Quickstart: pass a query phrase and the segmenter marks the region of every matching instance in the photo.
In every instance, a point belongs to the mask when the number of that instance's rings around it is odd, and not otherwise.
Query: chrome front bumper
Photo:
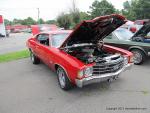
[[[78,80],[80,79],[76,79],[75,81],[77,86],[81,88],[86,85],[94,83],[96,83],[100,82],[105,81],[113,77],[117,76],[122,72],[126,70],[130,70],[133,64],[131,63],[124,66],[124,67],[116,72],[112,73],[102,74],[98,76],[92,76],[85,78]]]

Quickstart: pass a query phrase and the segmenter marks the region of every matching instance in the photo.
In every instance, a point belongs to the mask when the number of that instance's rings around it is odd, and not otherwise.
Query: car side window
[[[106,36],[106,39],[112,39],[112,34],[108,34],[110,35]]]
[[[42,44],[48,46],[49,46],[49,34],[39,34],[37,37],[37,41]]]
[[[114,34],[112,33],[110,34],[105,38],[113,40],[118,40],[117,36]]]

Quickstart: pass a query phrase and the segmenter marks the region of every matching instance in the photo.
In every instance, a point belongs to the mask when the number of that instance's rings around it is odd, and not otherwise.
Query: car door
[[[47,55],[46,54],[49,49],[49,34],[43,33],[38,35],[37,35],[36,39],[37,43],[35,49],[35,51],[38,57],[45,63],[47,63]]]
[[[40,45],[37,51],[38,51],[39,55],[41,60],[52,69],[53,69],[53,64],[54,66],[53,62],[54,64],[53,60],[54,54],[54,50],[51,45],[50,40],[50,35],[48,34],[41,34],[39,38],[37,38],[39,41]]]
[[[111,33],[111,34],[106,37],[105,36],[104,43],[106,44],[117,47],[122,48],[128,50],[129,46],[130,48],[130,42],[132,41],[128,40],[130,41],[124,40],[119,40],[117,36],[115,34]]]

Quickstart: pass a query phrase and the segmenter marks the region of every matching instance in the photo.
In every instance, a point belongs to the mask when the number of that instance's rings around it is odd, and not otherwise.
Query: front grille
[[[101,63],[96,63],[95,67],[94,65],[93,68],[93,75],[97,75],[109,73],[115,72],[122,68],[124,64],[124,62],[123,58],[120,58],[115,61],[113,59],[112,61],[108,63],[109,62]]]

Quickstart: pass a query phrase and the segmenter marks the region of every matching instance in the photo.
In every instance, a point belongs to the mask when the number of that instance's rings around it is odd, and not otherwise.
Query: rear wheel
[[[66,73],[63,68],[59,67],[57,69],[57,74],[58,80],[60,87],[64,90],[68,90],[72,88],[72,85]]]
[[[30,53],[30,57],[33,64],[39,64],[40,63],[40,59],[34,55],[34,54],[31,50]]]
[[[134,49],[130,51],[134,54],[133,55],[134,64],[139,65],[143,63],[146,59],[146,56],[143,51],[137,49]]]

